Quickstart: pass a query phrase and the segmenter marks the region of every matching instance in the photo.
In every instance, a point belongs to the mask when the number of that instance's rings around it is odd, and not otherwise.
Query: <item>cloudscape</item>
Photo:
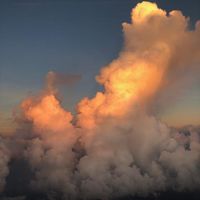
[[[93,199],[160,199],[185,198],[198,199],[200,186],[200,124],[197,117],[195,123],[183,123],[179,126],[172,125],[158,114],[158,108],[163,109],[173,106],[174,102],[178,101],[180,91],[186,88],[190,89],[199,84],[200,76],[200,21],[195,22],[192,28],[190,21],[180,10],[167,11],[153,2],[141,1],[131,9],[129,22],[122,22],[123,46],[115,59],[101,67],[100,71],[95,77],[98,85],[93,96],[86,94],[78,101],[74,102],[74,110],[65,105],[66,101],[62,99],[63,87],[72,88],[80,83],[84,74],[75,74],[49,69],[44,78],[43,88],[33,94],[28,93],[13,109],[11,122],[16,125],[7,133],[3,128],[0,133],[0,197],[5,200],[18,200],[39,199],[44,200]],[[0,114],[0,120],[4,118],[2,110]],[[80,92],[73,89],[73,93]],[[38,0],[36,6],[40,5]]]

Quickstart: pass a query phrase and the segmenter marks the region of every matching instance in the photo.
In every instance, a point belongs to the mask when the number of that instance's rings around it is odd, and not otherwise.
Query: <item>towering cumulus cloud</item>
[[[43,94],[41,97],[37,98],[27,99],[22,103],[22,107],[25,112],[25,117],[33,123],[34,132],[36,136],[28,147],[25,155],[30,162],[32,169],[35,173],[35,180],[32,181],[32,186],[36,189],[43,191],[50,189],[57,191],[65,191],[71,195],[75,194],[74,190],[75,186],[74,185],[73,174],[75,167],[75,163],[76,163],[74,154],[72,151],[73,146],[76,142],[78,130],[77,132],[71,123],[72,117],[71,113],[68,112],[61,108],[59,102],[56,98],[53,92],[48,90],[48,93]]]
[[[167,12],[158,8],[156,4],[145,1],[137,5],[131,12],[131,23],[123,23],[124,46],[117,59],[113,60],[109,65],[104,67],[96,78],[97,82],[105,87],[103,92],[97,92],[93,99],[84,98],[77,105],[77,113],[74,117],[71,113],[62,108],[57,96],[55,74],[51,71],[47,77],[47,87],[38,97],[31,97],[23,101],[21,105],[24,118],[32,124],[32,136],[27,139],[21,155],[29,162],[33,175],[30,184],[33,190],[45,193],[50,197],[58,195],[66,199],[113,199],[126,196],[145,196],[168,190],[185,191],[200,190],[200,132],[198,128],[183,129],[179,130],[170,128],[155,117],[150,108],[160,92],[164,93],[168,84],[177,79],[177,74],[186,72],[199,70],[200,64],[200,23],[197,22],[194,30],[188,30],[188,19],[179,11]],[[7,172],[5,167],[4,177]],[[0,154],[3,154],[0,148]],[[7,156],[4,160],[7,162]]]

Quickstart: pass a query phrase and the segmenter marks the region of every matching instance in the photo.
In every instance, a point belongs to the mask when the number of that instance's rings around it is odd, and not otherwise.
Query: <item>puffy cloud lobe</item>
[[[25,157],[30,160],[30,164],[35,172],[35,178],[32,182],[33,188],[39,190],[43,191],[53,188],[54,190],[63,191],[67,190],[66,195],[69,191],[71,195],[74,194],[74,187],[72,176],[73,178],[73,172],[75,169],[75,156],[73,152],[72,153],[72,148],[77,138],[77,133],[73,127],[71,123],[72,117],[71,113],[66,111],[61,108],[59,102],[53,94],[49,93],[42,96],[37,100],[29,99],[23,102],[22,107],[25,111],[25,116],[33,122],[34,132],[36,136],[28,147],[25,153]]]

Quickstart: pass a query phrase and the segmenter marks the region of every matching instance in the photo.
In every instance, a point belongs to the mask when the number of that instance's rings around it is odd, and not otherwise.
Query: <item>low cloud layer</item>
[[[30,192],[44,194],[50,199],[111,199],[119,198],[127,196],[140,196],[145,197],[169,190],[180,191],[194,191],[200,189],[200,127],[187,127],[179,130],[170,127],[156,118],[153,114],[152,109],[161,94],[165,93],[170,88],[170,84],[181,80],[184,84],[188,83],[186,76],[188,72],[196,74],[200,66],[200,23],[197,22],[194,30],[189,30],[189,20],[179,11],[173,11],[169,13],[159,8],[154,3],[141,2],[131,11],[131,23],[123,23],[124,41],[124,46],[117,59],[113,60],[109,65],[102,68],[100,73],[96,78],[99,84],[103,85],[104,91],[96,93],[95,97],[90,99],[86,97],[79,102],[76,108],[78,114],[74,115],[62,107],[57,97],[58,92],[56,88],[58,84],[71,83],[80,79],[80,76],[70,77],[52,72],[48,73],[46,87],[39,95],[25,99],[20,106],[21,111],[17,119],[19,126],[12,138],[0,139],[0,189],[3,193],[6,178],[9,174],[9,161],[13,159],[25,160],[31,172],[29,183]]]
[[[9,169],[8,164],[10,160],[10,153],[8,149],[6,143],[7,145],[6,140],[5,140],[0,137],[0,192],[2,192],[6,183],[5,180],[5,179],[9,173]]]

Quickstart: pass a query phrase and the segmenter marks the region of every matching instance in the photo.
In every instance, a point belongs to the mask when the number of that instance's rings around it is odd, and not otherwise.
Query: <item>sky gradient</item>
[[[81,75],[81,80],[72,86],[66,86],[62,88],[61,93],[63,100],[63,104],[68,110],[73,111],[76,103],[85,96],[93,97],[97,90],[101,90],[101,87],[96,83],[95,78],[101,67],[106,65],[119,55],[118,54],[123,45],[122,22],[130,22],[130,13],[132,8],[140,1],[132,0],[73,0],[50,0],[46,1],[30,0],[2,0],[0,3],[0,72],[0,132],[9,131],[12,126],[11,119],[12,112],[24,98],[39,91],[43,87],[45,75],[50,71],[62,72],[70,74]],[[179,97],[168,106],[156,112],[158,116],[171,125],[199,124],[200,120],[200,81],[196,81],[191,83],[190,87],[184,88],[180,93]],[[182,11],[185,16],[190,16],[190,21],[191,29],[200,17],[199,11],[200,3],[198,0],[189,1],[185,0],[166,1],[154,1],[162,8],[168,11],[177,9]]]

